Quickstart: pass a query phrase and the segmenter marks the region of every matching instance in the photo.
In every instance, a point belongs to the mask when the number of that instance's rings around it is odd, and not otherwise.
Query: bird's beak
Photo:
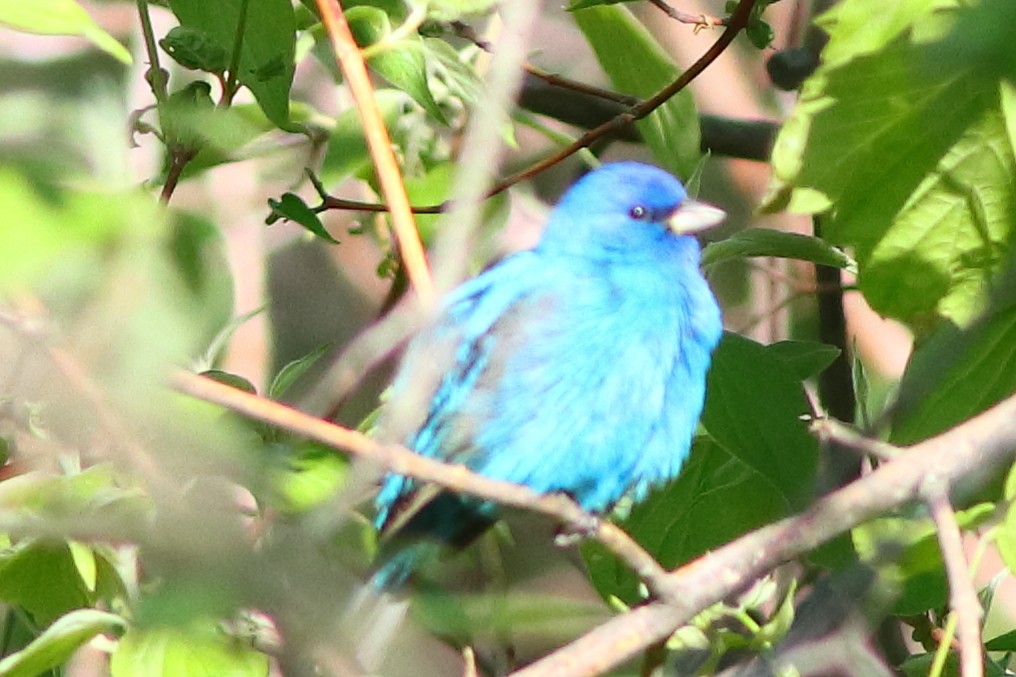
[[[681,235],[699,232],[717,225],[725,219],[726,213],[722,210],[709,204],[688,199],[684,201],[681,205],[669,218],[667,222],[670,230],[676,234]]]

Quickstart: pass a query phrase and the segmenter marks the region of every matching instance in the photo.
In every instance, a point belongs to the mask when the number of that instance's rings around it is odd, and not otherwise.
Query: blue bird
[[[675,478],[686,459],[703,405],[707,369],[722,330],[720,309],[699,269],[700,247],[690,234],[719,223],[725,217],[720,209],[689,199],[681,183],[662,169],[625,161],[593,170],[567,191],[552,214],[537,247],[507,257],[449,294],[437,322],[411,342],[393,390],[395,397],[420,397],[420,419],[409,423],[410,434],[395,436],[419,454],[468,467],[488,477],[525,485],[540,493],[565,492],[587,511],[603,513],[624,496],[639,501],[650,488]],[[495,504],[423,486],[410,478],[388,474],[378,495],[376,523],[383,538],[371,587],[379,591],[401,588],[420,562],[442,546],[465,547],[498,519]]]

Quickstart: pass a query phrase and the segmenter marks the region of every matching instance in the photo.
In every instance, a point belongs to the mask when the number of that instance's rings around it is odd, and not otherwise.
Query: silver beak
[[[722,210],[709,204],[688,199],[684,201],[681,205],[669,218],[667,222],[671,231],[680,235],[698,232],[720,224],[726,218],[726,213]]]

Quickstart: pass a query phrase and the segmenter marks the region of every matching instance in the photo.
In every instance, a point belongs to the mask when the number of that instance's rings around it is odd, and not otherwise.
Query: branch
[[[1012,462],[1016,454],[1016,396],[1011,396],[987,411],[938,436],[907,448],[894,460],[818,501],[806,512],[754,531],[684,566],[668,575],[654,602],[613,619],[544,658],[514,673],[512,677],[531,677],[562,674],[579,676],[600,674],[666,638],[702,610],[739,591],[775,567],[802,554],[867,521],[909,502],[921,501],[931,476],[944,487],[951,487],[962,479],[982,483],[1001,466]]]
[[[317,5],[337,59],[360,114],[368,147],[375,166],[385,200],[390,207],[392,221],[406,273],[424,305],[430,305],[434,299],[433,284],[405,189],[382,116],[378,107],[362,55],[351,34],[338,0],[317,0]]]
[[[601,138],[614,133],[621,128],[646,117],[683,89],[707,68],[731,43],[740,31],[747,26],[753,8],[758,0],[741,0],[727,21],[725,30],[713,45],[694,63],[673,82],[640,104],[591,130],[566,147],[523,170],[504,179],[490,190],[489,196],[497,195],[512,186],[558,163]]]
[[[667,574],[652,556],[619,527],[581,509],[574,501],[562,494],[541,494],[524,486],[488,478],[459,465],[453,465],[422,456],[398,445],[383,445],[361,433],[328,422],[274,401],[244,392],[213,380],[184,371],[176,371],[170,378],[171,386],[178,392],[272,425],[338,450],[342,450],[377,463],[388,471],[432,483],[457,493],[464,493],[508,506],[533,511],[556,519],[569,528],[585,536],[595,538],[628,565],[654,591],[664,584]]]
[[[982,611],[964,553],[961,533],[956,516],[944,487],[939,482],[929,482],[926,491],[928,508],[935,524],[950,590],[950,607],[956,618],[961,664],[961,677],[983,677],[983,661],[980,627]]]

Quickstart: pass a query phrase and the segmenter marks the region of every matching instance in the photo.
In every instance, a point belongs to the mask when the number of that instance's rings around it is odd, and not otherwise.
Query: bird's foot
[[[554,542],[555,546],[562,548],[573,546],[582,540],[588,538],[597,532],[601,525],[602,519],[595,515],[587,514],[581,522],[574,522],[567,525],[563,525],[558,528],[555,534]]]

